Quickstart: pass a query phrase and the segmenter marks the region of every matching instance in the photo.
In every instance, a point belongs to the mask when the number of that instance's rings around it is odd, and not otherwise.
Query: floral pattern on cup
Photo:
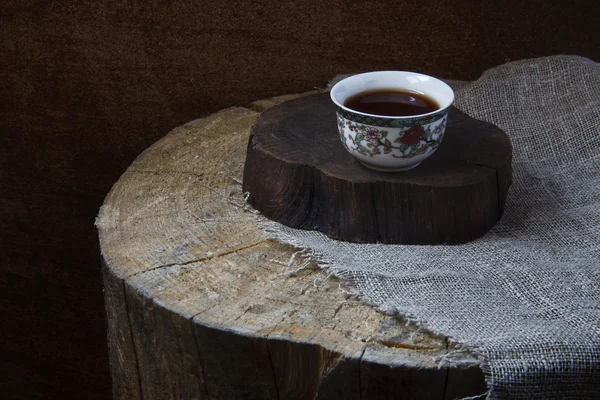
[[[429,124],[413,126],[407,129],[397,128],[383,129],[369,125],[359,123],[346,119],[339,112],[337,116],[340,139],[348,151],[355,151],[363,156],[372,157],[383,154],[388,154],[396,158],[409,158],[435,151],[442,141],[446,125],[447,115]]]

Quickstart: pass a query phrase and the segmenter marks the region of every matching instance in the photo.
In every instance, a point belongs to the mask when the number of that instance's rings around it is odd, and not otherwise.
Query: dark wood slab
[[[334,238],[354,242],[420,244],[462,243],[478,238],[487,232],[501,218],[511,179],[511,143],[506,134],[496,126],[472,118],[453,107],[450,112],[448,126],[444,140],[437,152],[413,170],[392,173],[373,171],[363,166],[342,147],[337,130],[334,107],[327,92],[289,101],[265,111],[253,126],[246,158],[243,190],[250,193],[250,203],[268,218],[295,228],[318,230]]]

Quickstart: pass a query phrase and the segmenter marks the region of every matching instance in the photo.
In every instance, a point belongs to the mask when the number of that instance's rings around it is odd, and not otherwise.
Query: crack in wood
[[[332,319],[335,318],[338,313],[342,308],[344,306],[344,302],[341,302],[336,308],[334,311],[334,313],[332,317],[331,317]]]
[[[374,217],[374,224],[375,228],[374,231],[376,234],[376,240],[378,241],[381,239],[377,209],[377,205],[375,197],[375,191],[373,174],[371,171],[370,176],[370,183],[369,183],[371,194],[373,215]]]
[[[446,398],[448,387],[448,383],[449,379],[450,369],[449,367],[445,367],[446,371],[444,384],[444,388],[442,394],[442,400],[445,400]]]
[[[277,396],[277,400],[281,400],[281,396],[279,392],[279,388],[277,382],[275,370],[272,356],[271,351],[268,340],[266,338],[267,341],[266,345],[270,368],[272,373],[272,376],[275,388],[275,392]]]
[[[266,242],[266,238],[254,243],[239,247],[220,253],[215,254],[210,256],[203,257],[196,259],[183,262],[165,264],[145,270],[136,272],[126,277],[127,280],[133,277],[157,270],[162,269],[168,268],[176,266],[184,266],[196,263],[208,261],[222,257],[244,250],[254,247]]]
[[[367,345],[366,344],[363,348],[358,361],[358,372],[359,400],[363,400],[363,393],[362,372],[362,368],[363,358],[365,353],[367,349]]]
[[[246,307],[244,312],[238,316],[234,319],[233,318],[232,322],[235,322],[242,318],[245,315],[251,310],[253,306],[251,305],[250,305]]]
[[[210,310],[220,304],[217,301],[217,303],[213,304],[205,309],[191,316],[192,317],[188,318],[195,323],[197,323],[193,321],[197,316],[198,316],[206,312],[210,311]]]
[[[279,392],[279,387],[277,382],[275,370],[274,368],[270,345],[269,344],[272,339],[268,338],[281,324],[285,320],[285,316],[282,316],[281,320],[272,327],[272,329],[263,335],[263,338],[266,342],[266,346],[269,359],[270,367],[275,387],[275,391],[277,395],[277,399],[280,400],[281,396]]]
[[[478,162],[473,161],[466,159],[464,159],[462,160],[468,164],[470,164],[481,167],[497,171],[498,169],[498,168],[492,165],[490,165]]]
[[[199,313],[189,318],[191,326],[192,333],[194,340],[200,366],[200,373],[202,377],[202,383],[205,394],[207,400],[210,398],[206,381],[205,368],[205,363],[204,365],[202,354],[198,340],[196,330],[196,324],[193,320],[195,316],[201,314]],[[215,306],[213,304],[209,309]]]
[[[190,175],[195,176],[204,180],[204,173],[198,173],[191,171],[166,170],[155,170],[157,171],[150,170],[136,169],[131,167],[125,172],[128,173],[153,174],[154,175],[163,174],[171,174],[175,175],[177,174],[186,175]]]
[[[136,363],[136,367],[138,379],[140,398],[142,400],[144,399],[143,388],[140,367],[140,360],[138,355],[137,346],[133,332],[133,325],[131,319],[130,310],[131,306],[129,297],[127,293],[125,280],[122,280],[122,285],[123,295],[125,299],[124,305],[126,311],[130,334],[131,334],[131,339],[133,346],[133,351]]]
[[[389,348],[394,348],[403,349],[416,350],[433,351],[438,349],[434,347],[430,347],[414,345],[397,342],[390,340],[380,340],[376,339],[371,341],[372,343],[376,343],[380,344]]]

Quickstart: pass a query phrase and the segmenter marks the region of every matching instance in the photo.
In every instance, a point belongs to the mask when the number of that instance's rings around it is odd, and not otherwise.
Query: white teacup
[[[366,167],[383,171],[402,171],[414,168],[435,152],[441,143],[446,128],[448,111],[454,99],[454,92],[447,84],[436,78],[419,73],[402,71],[375,71],[351,76],[340,81],[331,88],[330,95],[337,108],[337,118],[340,138],[346,149]],[[385,89],[415,92],[433,99],[440,107],[429,113],[406,116],[390,116],[370,114],[350,109],[343,104],[352,96],[368,91]]]

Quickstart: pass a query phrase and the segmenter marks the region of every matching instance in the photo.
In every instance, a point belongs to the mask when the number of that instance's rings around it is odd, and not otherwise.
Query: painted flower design
[[[338,114],[338,127],[341,141],[350,152],[356,152],[364,156],[373,157],[383,154],[388,154],[392,157],[397,158],[408,158],[424,154],[428,154],[436,150],[440,143],[443,136],[446,120],[444,117],[438,124],[420,125],[410,127],[404,132],[400,131],[396,139],[388,138],[390,132],[369,125],[345,119],[343,116]]]
[[[425,129],[421,126],[415,126],[405,131],[403,135],[400,139],[400,142],[410,146],[418,143],[425,134]]]
[[[369,147],[374,148],[379,147],[382,136],[379,130],[375,128],[368,128],[370,129],[366,130],[364,139],[367,143],[368,148]]]

